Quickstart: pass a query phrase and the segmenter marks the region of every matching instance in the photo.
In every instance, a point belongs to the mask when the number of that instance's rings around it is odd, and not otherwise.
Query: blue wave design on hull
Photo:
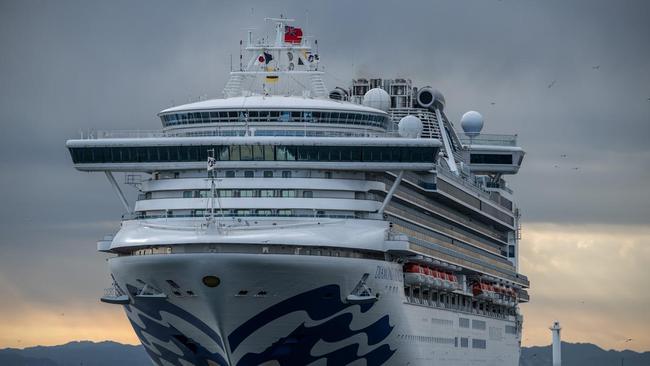
[[[237,366],[257,365],[274,360],[282,366],[306,365],[320,359],[327,359],[327,365],[345,365],[360,359],[365,359],[368,366],[382,365],[394,354],[395,350],[391,350],[389,345],[384,344],[363,355],[358,355],[359,347],[358,343],[351,344],[329,353],[319,356],[311,356],[311,350],[320,340],[331,343],[339,342],[358,334],[364,333],[367,337],[369,347],[378,344],[385,340],[393,329],[389,322],[389,316],[386,315],[367,327],[357,330],[351,330],[350,327],[353,317],[352,313],[343,313],[321,324],[311,327],[306,327],[304,322],[285,337],[281,338],[261,353],[247,353],[238,361]],[[253,317],[232,332],[228,337],[230,348],[234,352],[244,340],[259,329],[283,316],[296,311],[305,311],[313,321],[323,320],[345,309],[355,305],[342,302],[339,285],[327,285],[295,296],[270,307]],[[371,309],[374,303],[358,305],[363,314]]]
[[[230,366],[221,354],[211,352],[197,342],[190,339],[174,326],[170,324],[163,325],[161,312],[167,312],[182,319],[195,327],[211,339],[223,350],[224,348],[222,338],[212,328],[190,313],[164,299],[149,299],[143,300],[134,297],[134,305],[124,305],[127,311],[136,315],[144,327],[141,327],[129,317],[130,322],[136,334],[141,341],[151,359],[157,364],[161,365],[164,360],[175,366],[183,366],[182,360],[197,366],[209,366],[208,360],[220,366]],[[170,342],[181,350],[182,355],[178,355],[164,347],[148,341],[145,333],[164,343]],[[130,294],[137,293],[137,288],[127,285]],[[131,310],[132,306],[136,311]]]

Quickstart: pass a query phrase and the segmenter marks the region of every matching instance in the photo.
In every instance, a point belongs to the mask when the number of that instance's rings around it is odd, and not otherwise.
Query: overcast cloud
[[[77,136],[80,129],[158,129],[157,111],[204,96],[219,97],[229,71],[230,55],[238,53],[238,41],[245,36],[245,27],[268,28],[262,17],[282,14],[297,18],[318,40],[329,87],[347,86],[353,76],[409,77],[417,86],[432,85],[446,95],[448,118],[457,122],[464,111],[475,109],[485,115],[487,133],[516,133],[527,154],[520,174],[510,180],[523,211],[524,225],[616,225],[624,236],[626,226],[641,228],[650,222],[650,195],[647,190],[650,179],[650,3],[642,0],[524,1],[505,0],[377,2],[283,1],[278,4],[206,1],[0,1],[0,198],[3,204],[0,208],[0,289],[15,289],[23,302],[65,305],[75,302],[88,304],[95,309],[97,296],[108,282],[104,259],[93,251],[95,240],[118,229],[121,206],[102,175],[75,172],[63,143]],[[3,297],[0,310],[16,304]]]

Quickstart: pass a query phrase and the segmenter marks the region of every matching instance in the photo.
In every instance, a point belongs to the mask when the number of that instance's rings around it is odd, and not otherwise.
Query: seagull
[[[579,167],[573,167],[572,170],[579,170]]]
[[[629,338],[625,340],[625,343],[629,342],[633,340],[632,338]]]
[[[491,105],[495,105],[496,103],[495,102],[491,102]]]
[[[554,165],[554,168],[559,168],[559,166],[558,165]]]
[[[561,156],[560,154],[560,157],[565,158],[568,156],[566,154],[562,154]]]
[[[551,88],[555,85],[556,81],[556,80],[553,80],[548,86],[548,88]]]
[[[600,68],[600,65],[596,65],[592,66],[592,69],[597,70]]]

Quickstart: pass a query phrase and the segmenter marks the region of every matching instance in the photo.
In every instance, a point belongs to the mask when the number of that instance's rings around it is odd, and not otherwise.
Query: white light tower
[[[552,327],[548,328],[552,331],[552,337],[553,341],[552,348],[552,366],[561,366],[561,339],[560,334],[561,328],[559,322],[555,321]]]

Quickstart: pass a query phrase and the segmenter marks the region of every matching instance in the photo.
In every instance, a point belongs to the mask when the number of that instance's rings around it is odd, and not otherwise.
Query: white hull
[[[152,358],[159,365],[344,365],[518,365],[520,334],[506,334],[505,325],[516,325],[511,321],[407,303],[403,289],[401,264],[367,259],[266,254],[196,253],[192,254],[152,255],[118,257],[110,260],[111,271],[120,287],[130,291],[133,303],[125,308],[137,334]],[[366,285],[381,296],[375,304],[363,305],[346,304],[345,299],[365,272],[370,274]],[[138,279],[169,295],[167,299],[134,297],[141,284]],[[460,317],[487,322],[484,330],[458,327]],[[214,288],[205,287],[201,279],[208,275],[219,276],[221,284]],[[486,340],[486,349],[472,349],[472,342],[474,338]],[[469,338],[468,348],[461,347],[460,338]],[[174,288],[167,280],[173,281],[179,288]],[[173,295],[173,291],[181,292],[182,296]]]

